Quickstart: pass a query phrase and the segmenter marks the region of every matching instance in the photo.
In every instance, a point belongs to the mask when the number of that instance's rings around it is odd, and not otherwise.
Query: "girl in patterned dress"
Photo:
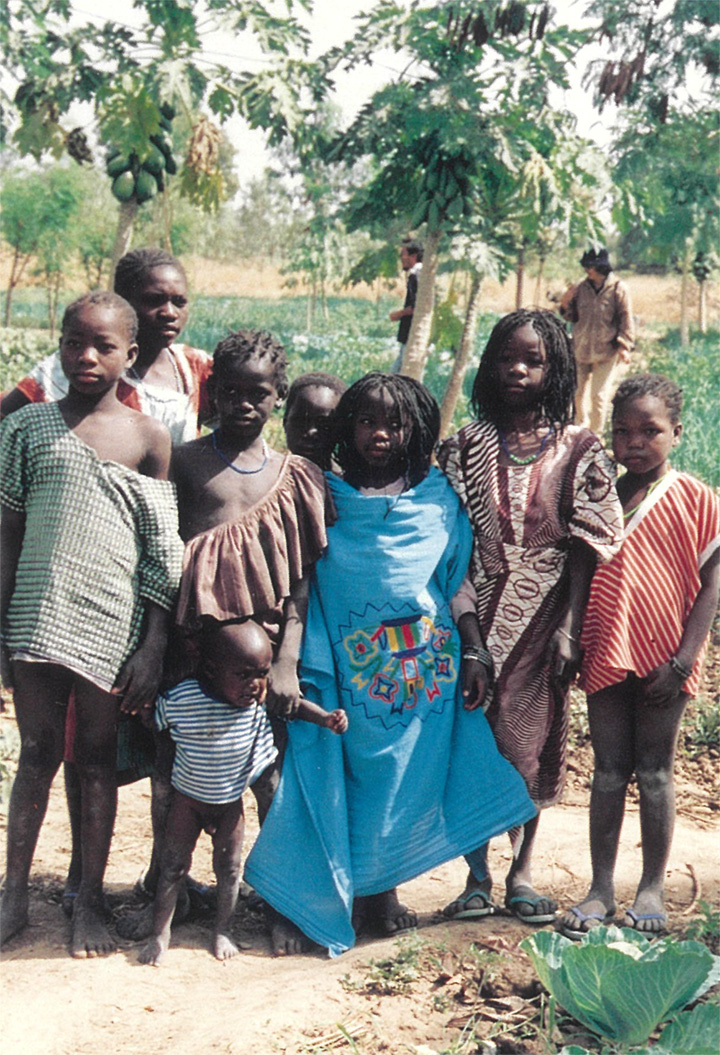
[[[22,748],[10,804],[5,889],[2,906],[2,937],[5,941],[27,924],[29,872],[53,777],[62,761],[67,703],[72,693],[76,710],[75,759],[82,790],[81,841],[82,873],[73,916],[71,951],[75,957],[103,955],[116,948],[104,922],[103,878],[111,839],[117,799],[115,767],[118,711],[138,713],[153,703],[167,638],[167,613],[174,603],[182,556],[173,486],[167,481],[171,439],[165,426],[123,405],[116,397],[117,383],[137,357],[137,317],[128,303],[113,293],[93,293],[69,305],[63,320],[60,352],[70,391],[58,402],[23,407],[2,424],[2,608],[4,673],[10,673]]]
[[[477,419],[444,443],[438,461],[468,511],[475,536],[469,577],[454,605],[454,611],[476,610],[491,658],[486,675],[492,687],[486,714],[500,750],[524,776],[531,797],[539,810],[558,801],[564,784],[570,682],[581,664],[579,639],[590,583],[597,560],[609,560],[619,545],[622,525],[612,466],[594,433],[572,425],[575,367],[570,340],[562,322],[550,312],[523,309],[502,318],[492,331],[473,385],[472,400]],[[531,863],[538,823],[537,816],[513,837],[514,858],[506,880],[505,906],[525,923],[547,923],[555,917],[556,901],[533,888]],[[449,919],[486,915],[490,906],[491,877],[475,857],[464,892],[444,910]]]
[[[562,915],[557,926],[570,939],[580,939],[590,929],[615,915],[614,871],[628,783],[634,771],[639,791],[643,868],[633,905],[626,910],[625,925],[653,935],[665,929],[664,879],[674,825],[673,766],[679,726],[687,700],[697,692],[708,632],[717,608],[720,559],[720,500],[706,485],[671,468],[668,459],[681,437],[682,392],[674,382],[659,375],[645,374],[625,379],[613,399],[612,435],[615,458],[627,470],[617,483],[626,523],[621,551],[598,572],[592,585],[581,641],[584,652],[581,684],[588,694],[588,712],[595,762],[590,808],[591,887],[583,901]]]

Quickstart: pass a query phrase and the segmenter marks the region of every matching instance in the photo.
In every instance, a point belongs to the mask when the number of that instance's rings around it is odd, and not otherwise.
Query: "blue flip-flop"
[[[655,937],[666,931],[668,922],[666,913],[638,913],[632,908],[625,909],[625,915],[631,920],[630,927],[642,934],[649,937]],[[637,923],[650,920],[657,920],[661,921],[661,927],[657,930],[649,930],[638,928]]]
[[[527,893],[518,893],[506,897],[505,907],[510,910],[515,917],[524,923],[532,925],[540,925],[552,922],[556,919],[556,910],[544,913],[523,913],[519,911],[519,905],[524,904],[530,905],[534,909],[540,903],[544,901],[550,901],[554,903],[552,899],[542,895],[538,895],[528,886],[520,886],[516,889],[520,891],[526,889]]]
[[[569,911],[574,915],[581,924],[589,920],[596,921],[601,925],[606,925],[614,919],[614,911],[603,913],[598,912],[584,913],[579,906],[573,906]],[[559,922],[556,929],[565,937],[573,941],[580,941],[584,939],[592,928],[583,929],[581,928],[574,928],[566,924]]]
[[[489,894],[481,890],[471,890],[455,899],[441,911],[446,919],[457,920],[480,918],[495,914],[496,907]],[[474,901],[479,901],[481,906],[474,908],[468,906]],[[464,906],[457,911],[450,911],[452,905]]]

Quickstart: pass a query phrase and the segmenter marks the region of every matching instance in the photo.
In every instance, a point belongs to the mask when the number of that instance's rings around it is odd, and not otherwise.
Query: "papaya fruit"
[[[160,112],[163,117],[168,121],[172,121],[176,115],[176,109],[169,103],[165,102],[160,105]]]
[[[109,157],[106,163],[106,172],[113,179],[130,168],[130,160],[117,151],[113,156]]]
[[[141,204],[149,200],[157,194],[158,186],[154,176],[142,168],[137,177],[135,189],[137,201]]]
[[[142,163],[142,168],[157,178],[165,169],[165,156],[159,148],[151,143],[151,151],[147,158]]]
[[[113,182],[111,190],[115,198],[121,202],[127,202],[132,198],[135,190],[135,179],[131,171],[125,171],[116,176]]]

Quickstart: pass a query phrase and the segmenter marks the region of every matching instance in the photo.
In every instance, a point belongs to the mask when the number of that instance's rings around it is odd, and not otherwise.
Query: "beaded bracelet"
[[[482,648],[468,647],[462,652],[462,660],[474,660],[479,662],[486,667],[488,671],[492,673],[493,669],[493,660],[489,650]]]
[[[692,673],[692,669],[685,666],[682,662],[678,660],[676,656],[672,656],[668,661],[672,670],[685,681],[691,677]]]

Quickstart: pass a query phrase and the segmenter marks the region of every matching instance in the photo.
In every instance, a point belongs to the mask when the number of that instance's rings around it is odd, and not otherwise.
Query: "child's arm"
[[[21,551],[25,528],[25,514],[3,505],[0,523],[0,550],[2,557],[0,564],[0,625],[4,627],[8,608],[14,590],[17,567]],[[0,673],[4,685],[8,688],[12,687],[12,677],[7,649],[3,645],[0,649]]]
[[[169,618],[169,611],[150,601],[146,601],[146,616],[145,631],[140,645],[128,658],[119,673],[112,691],[116,695],[121,699],[120,710],[129,714],[150,713],[157,695],[163,671],[163,662],[167,645]]]
[[[301,720],[327,728],[338,735],[344,733],[348,727],[348,720],[346,712],[340,708],[329,713],[318,705],[300,697],[294,716],[296,720]]]
[[[596,564],[596,554],[590,545],[578,538],[572,538],[570,545],[566,573],[569,578],[569,601],[567,611],[551,640],[550,646],[555,655],[554,671],[555,678],[568,685],[578,672],[581,664],[582,656],[579,644],[583,621]]]
[[[457,620],[458,631],[461,639],[462,655],[462,687],[463,707],[467,710],[474,710],[481,706],[485,700],[493,678],[492,659],[485,643],[476,613],[465,611]]]
[[[297,673],[297,666],[307,612],[309,587],[308,578],[304,577],[294,585],[284,607],[284,622],[282,639],[271,669],[268,688],[267,705],[268,711],[272,714],[288,718],[295,715],[300,695],[300,691]]]
[[[675,698],[687,679],[685,672],[691,671],[711,626],[717,610],[720,587],[720,549],[716,549],[700,570],[701,586],[687,619],[682,638],[674,657],[651,672],[644,679],[646,702],[657,705],[669,702]]]

